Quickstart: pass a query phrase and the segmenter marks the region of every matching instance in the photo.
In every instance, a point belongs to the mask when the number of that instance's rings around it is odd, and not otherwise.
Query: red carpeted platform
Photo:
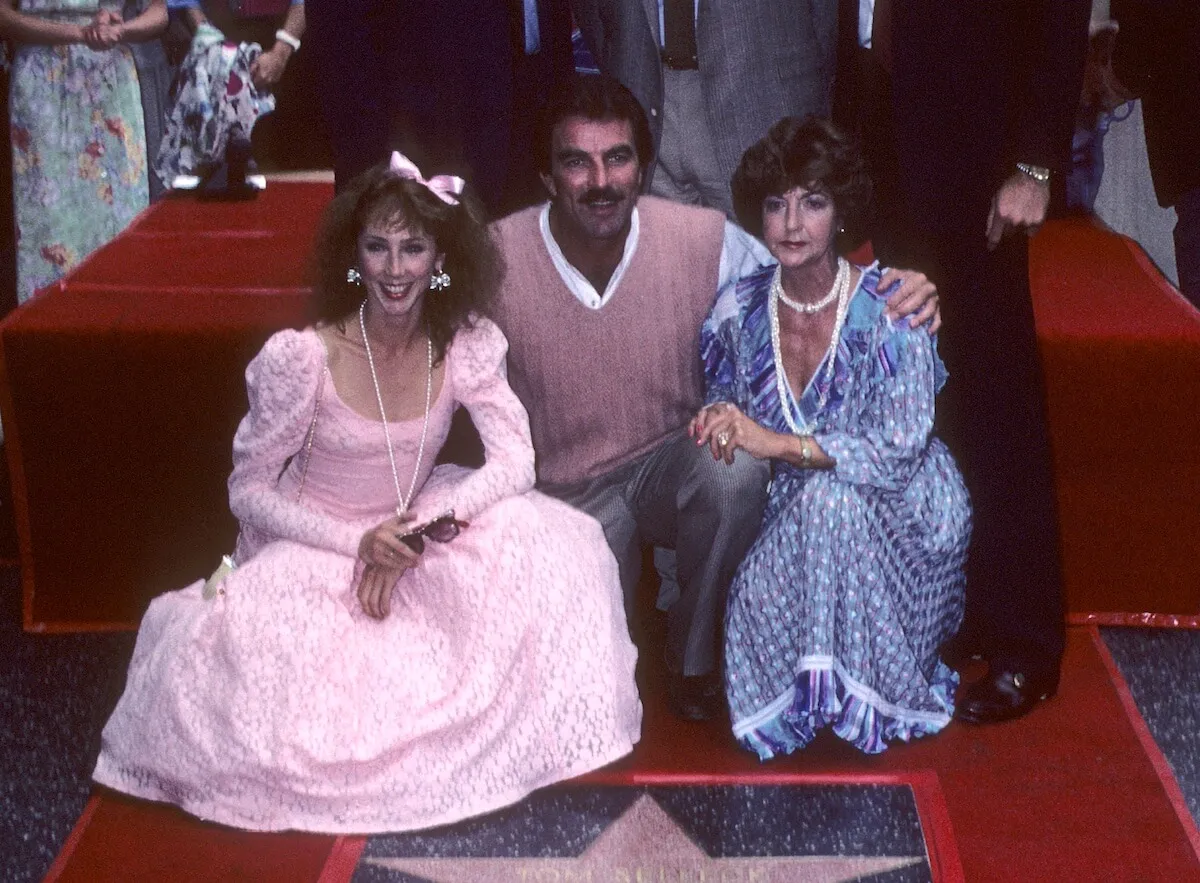
[[[1180,614],[1184,623],[1200,625],[1200,557],[1194,553],[1200,514],[1200,314],[1162,278],[1135,243],[1080,219],[1047,224],[1031,244],[1030,267],[1038,329],[1045,370],[1050,428],[1053,443],[1067,601],[1069,611]]]
[[[246,404],[243,368],[270,333],[284,326],[304,324],[307,310],[306,264],[318,215],[333,194],[330,184],[279,184],[251,202],[221,203],[171,198],[147,210],[127,232],[88,259],[72,276],[12,313],[0,327],[0,388],[17,523],[27,629],[132,627],[152,596],[210,573],[221,551],[231,549],[236,527],[228,511],[225,481],[231,466],[230,442]]]
[[[232,543],[235,529],[225,494],[232,434],[245,408],[243,367],[272,330],[305,322],[305,269],[316,219],[333,192],[328,184],[274,183],[257,201],[207,204],[187,198],[161,202],[61,283],[11,314],[0,326],[0,393],[19,538],[27,630],[133,627],[153,595],[206,575]],[[1200,561],[1192,550],[1200,525],[1200,440],[1195,413],[1200,396],[1200,316],[1162,281],[1130,242],[1083,221],[1048,223],[1033,245],[1031,265],[1055,448],[1069,607],[1075,613],[1153,613],[1200,621]]]
[[[681,722],[665,711],[660,684],[646,684],[643,739],[631,757],[587,779],[605,783],[688,782],[778,783],[783,781],[908,783],[912,784],[937,880],[1038,883],[1042,881],[1179,881],[1200,879],[1200,834],[1093,626],[1070,628],[1059,696],[1024,719],[1004,725],[978,728],[955,724],[936,737],[866,758],[832,739],[822,739],[800,754],[764,765],[735,747],[725,722],[700,725]],[[347,881],[362,846],[362,839],[295,834],[247,834],[202,823],[170,808],[105,793],[94,798],[49,874],[51,881],[105,881],[251,879],[258,881]]]

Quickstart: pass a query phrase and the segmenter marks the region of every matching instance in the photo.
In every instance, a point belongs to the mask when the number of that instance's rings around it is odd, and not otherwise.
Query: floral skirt
[[[123,46],[99,53],[80,45],[45,46],[21,44],[15,53],[10,83],[10,119],[13,155],[13,186],[18,249],[18,300],[23,303],[36,291],[62,277],[90,253],[120,233],[148,203],[145,129],[136,70],[132,54]]]
[[[237,134],[248,138],[258,118],[274,109],[274,96],[258,91],[251,79],[250,68],[263,51],[257,43],[228,43],[212,25],[202,25],[198,30],[187,55],[181,64],[163,138],[155,159],[155,170],[168,187],[176,175],[192,173],[204,164],[223,161],[228,141]]]

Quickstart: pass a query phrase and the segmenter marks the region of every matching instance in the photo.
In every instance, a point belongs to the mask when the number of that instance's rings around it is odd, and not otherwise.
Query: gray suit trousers
[[[601,476],[568,485],[543,485],[539,489],[588,513],[600,522],[617,561],[629,615],[633,617],[644,543],[675,550],[679,594],[667,611],[666,663],[669,671],[695,677],[717,671],[727,589],[734,573],[757,534],[766,498],[769,466],[739,451],[732,466],[713,459],[707,446],[698,447],[682,429],[650,452]]]

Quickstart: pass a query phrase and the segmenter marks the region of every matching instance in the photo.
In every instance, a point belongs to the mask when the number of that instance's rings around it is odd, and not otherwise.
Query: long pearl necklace
[[[789,297],[784,290],[781,278],[781,271],[777,270],[771,284],[771,293],[780,301],[795,311],[805,314],[811,314],[819,312],[841,296],[843,289],[848,289],[850,274],[850,264],[845,259],[839,258],[834,281],[827,295],[817,302],[805,302],[797,301]]]
[[[784,371],[778,310],[778,305],[781,298],[790,306],[799,302],[787,301],[782,289],[782,266],[777,266],[768,298],[768,312],[777,388],[784,419],[791,431],[797,435],[812,435],[816,424],[798,423],[795,414],[799,413],[799,404],[788,383]],[[826,364],[824,389],[818,392],[818,413],[825,407],[832,385],[837,347],[848,309],[850,289],[850,265],[845,259],[839,258],[839,266],[830,294],[821,302],[826,305],[837,299],[835,322],[824,360]],[[800,312],[815,312],[819,307],[812,310],[804,309]]]
[[[379,382],[365,326],[365,299],[359,309],[359,323],[384,431],[389,461],[398,503],[396,511],[398,517],[402,517],[407,510],[413,498],[425,448],[432,397],[433,367],[433,346],[431,338],[427,337],[427,361],[428,365],[425,410],[419,446],[412,477],[407,495],[402,494],[393,450],[388,421],[385,411]]]

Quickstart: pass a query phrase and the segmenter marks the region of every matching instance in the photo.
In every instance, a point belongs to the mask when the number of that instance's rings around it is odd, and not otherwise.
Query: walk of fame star
[[[436,883],[609,883],[836,883],[924,863],[924,856],[793,856],[712,857],[702,850],[650,795],[642,795],[579,856],[571,858],[397,858],[379,857],[363,858],[363,863],[418,876]]]

